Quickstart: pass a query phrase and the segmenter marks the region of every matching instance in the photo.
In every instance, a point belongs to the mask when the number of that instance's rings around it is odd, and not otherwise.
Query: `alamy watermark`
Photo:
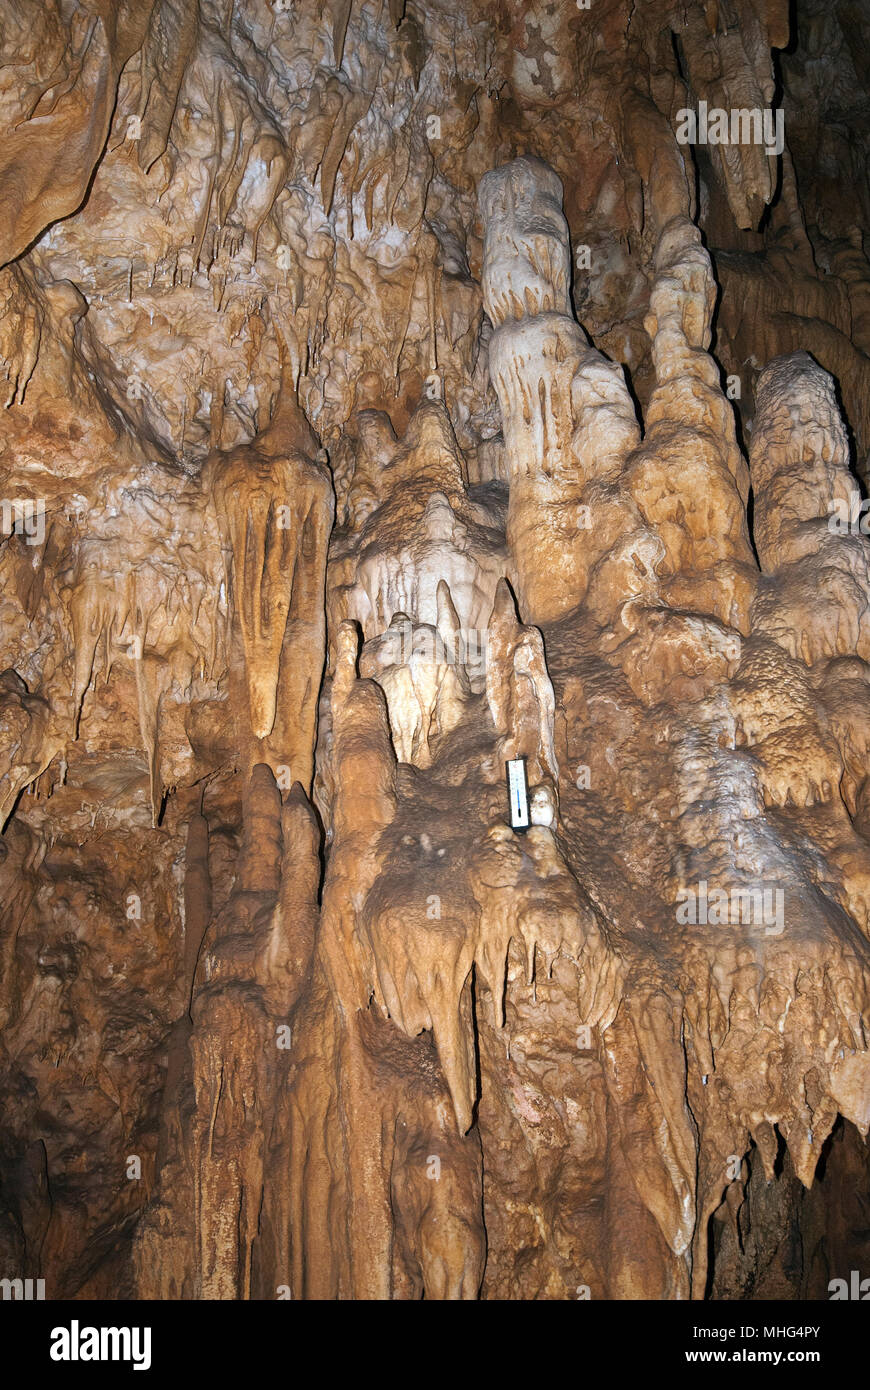
[[[81,1326],[77,1319],[72,1319],[69,1327],[59,1326],[52,1329],[49,1356],[54,1361],[132,1361],[134,1371],[147,1370],[151,1368],[151,1327],[111,1327]]]
[[[763,145],[769,157],[779,156],[784,148],[784,113],[782,109],[738,108],[729,110],[710,106],[703,99],[699,104],[697,112],[690,108],[683,108],[677,112],[676,139],[681,144],[720,145]]]
[[[5,1278],[0,1280],[0,1297],[5,1301],[45,1301],[45,1279],[39,1279]]]
[[[859,1271],[851,1270],[848,1284],[845,1278],[833,1278],[828,1285],[828,1289],[830,1296],[830,1301],[844,1300],[859,1301],[870,1301],[870,1278],[861,1279]]]
[[[784,929],[784,889],[777,887],[769,887],[762,884],[754,887],[734,886],[728,888],[710,887],[705,879],[693,887],[680,888],[677,894],[676,919],[679,924],[763,927],[766,936],[780,936]]]
[[[46,505],[44,499],[18,498],[16,499],[0,499],[0,527],[4,536],[14,532],[24,537],[28,545],[41,545],[45,538],[45,527]]]
[[[867,515],[870,511],[870,499],[862,499],[857,490],[853,490],[847,499],[841,497],[828,502],[828,530],[834,535],[870,535],[870,520]]]
[[[384,664],[407,665],[413,660],[419,664],[436,664],[480,668],[486,664],[487,630],[472,628],[458,629],[455,640],[446,640],[437,629],[426,625],[415,625],[409,620],[391,625],[377,640]]]

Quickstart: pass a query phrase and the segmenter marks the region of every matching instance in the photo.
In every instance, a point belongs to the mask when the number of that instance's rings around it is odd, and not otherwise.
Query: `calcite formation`
[[[870,19],[852,0],[545,0],[124,0],[0,0],[0,352],[4,370],[0,476],[0,1277],[45,1280],[50,1299],[824,1299],[857,1269],[870,1276],[870,558],[867,513],[870,402]],[[517,828],[505,790],[507,762],[522,764],[530,823]]]

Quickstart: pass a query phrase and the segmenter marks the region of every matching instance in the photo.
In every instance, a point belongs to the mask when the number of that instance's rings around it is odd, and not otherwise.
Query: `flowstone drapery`
[[[556,3],[158,0],[115,5],[1,0],[0,350],[5,372],[0,457],[0,1275],[47,1279],[49,1297],[160,1299],[827,1299],[832,1282],[869,1269],[867,1132],[870,1127],[870,571],[862,490],[870,444],[870,266],[865,255],[869,25],[852,4],[604,0]],[[524,759],[532,825],[511,830],[504,764]],[[737,143],[710,139],[714,110],[736,114]]]

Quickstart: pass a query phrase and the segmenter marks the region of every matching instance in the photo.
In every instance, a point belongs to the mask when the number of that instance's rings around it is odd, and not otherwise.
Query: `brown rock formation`
[[[870,439],[868,18],[850,1],[754,0],[434,2],[154,0],[146,4],[1,2],[0,352],[5,368],[0,475],[0,1274],[46,1278],[48,1297],[194,1299],[826,1299],[830,1280],[870,1266],[867,1220],[870,1107],[870,566],[862,488]],[[504,763],[524,759],[532,824],[512,829]]]

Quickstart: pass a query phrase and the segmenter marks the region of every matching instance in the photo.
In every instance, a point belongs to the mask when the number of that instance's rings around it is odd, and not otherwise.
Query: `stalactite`
[[[0,1275],[46,1277],[46,1299],[397,1300],[828,1299],[833,1279],[864,1267],[870,1109],[870,589],[866,481],[870,451],[870,294],[866,23],[858,5],[753,0],[425,5],[335,0],[154,0],[142,6],[0,3],[4,198],[0,214],[0,1095]],[[717,108],[739,138],[710,139]]]
[[[222,531],[233,557],[234,605],[241,631],[248,681],[251,726],[256,738],[265,739],[274,727],[281,658],[289,620],[310,623],[323,581],[326,542],[332,519],[332,491],[325,471],[315,460],[317,444],[295,400],[290,400],[286,395],[276,414],[252,446],[246,446],[214,459],[214,489]]]

